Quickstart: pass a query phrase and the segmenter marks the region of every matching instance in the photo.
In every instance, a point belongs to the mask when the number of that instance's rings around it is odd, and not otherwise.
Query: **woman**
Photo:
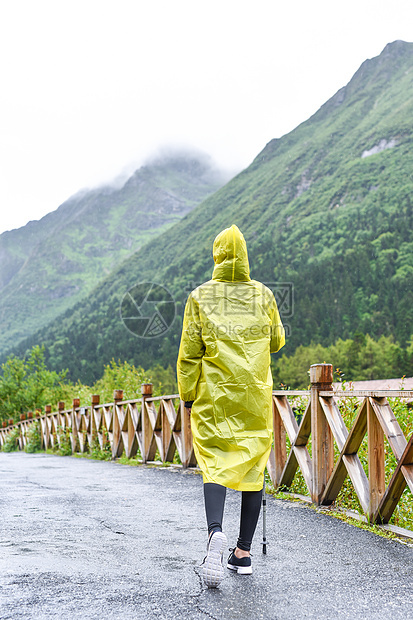
[[[242,491],[240,530],[238,541],[227,562],[227,567],[241,574],[252,574],[250,549],[260,510],[265,468],[272,444],[272,379],[270,367],[270,352],[277,352],[285,343],[284,331],[274,297],[271,291],[261,283],[250,279],[246,241],[237,226],[233,225],[219,234],[214,241],[213,256],[215,264],[212,279],[194,290],[190,295],[186,305],[177,368],[180,397],[191,412],[191,423],[195,456],[203,475],[205,505],[209,536],[208,549],[203,565],[203,576],[207,587],[216,587],[223,577],[222,554],[227,541],[222,526],[226,487]]]

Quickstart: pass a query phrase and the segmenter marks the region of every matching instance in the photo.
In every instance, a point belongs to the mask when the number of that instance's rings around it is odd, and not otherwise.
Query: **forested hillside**
[[[44,342],[49,365],[56,369],[69,367],[71,377],[90,382],[101,375],[104,364],[112,358],[124,359],[146,368],[156,363],[175,364],[184,302],[190,289],[210,277],[213,264],[211,250],[214,237],[222,229],[234,223],[243,231],[248,244],[252,277],[268,283],[290,283],[294,291],[294,304],[284,317],[289,333],[284,353],[290,356],[298,346],[319,343],[326,346],[359,332],[376,337],[394,337],[405,348],[413,332],[413,206],[413,44],[396,41],[386,47],[379,57],[364,62],[350,82],[335,95],[312,117],[289,134],[269,143],[250,166],[158,238],[134,254],[115,270],[79,305],[23,343],[18,351],[22,353],[33,344]],[[121,299],[127,290],[139,281],[157,282],[166,286],[176,299],[177,317],[167,333],[147,340],[139,339],[126,330],[119,316]]]
[[[108,186],[78,193],[41,220],[30,222],[22,228],[0,234],[0,352],[33,333],[82,299],[123,260],[179,220],[207,196],[223,185],[227,178],[204,156],[185,153],[172,154],[156,159],[139,169],[125,182],[117,186]]]

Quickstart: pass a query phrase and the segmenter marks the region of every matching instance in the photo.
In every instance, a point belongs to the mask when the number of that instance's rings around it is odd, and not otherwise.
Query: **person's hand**
[[[188,412],[189,415],[191,415],[192,405],[193,405],[193,401],[185,401],[184,404],[185,407]]]

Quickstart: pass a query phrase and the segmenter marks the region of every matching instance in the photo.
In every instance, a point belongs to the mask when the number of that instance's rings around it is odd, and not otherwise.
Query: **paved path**
[[[405,620],[413,617],[413,549],[382,538],[301,506],[268,498],[269,555],[262,556],[258,535],[253,550],[254,574],[250,577],[228,573],[218,590],[208,590],[201,584],[198,566],[203,557],[206,540],[202,499],[202,478],[194,472],[124,466],[114,463],[55,456],[0,453],[0,619],[134,619],[260,619],[335,618]],[[224,527],[231,545],[235,543],[240,495],[231,491],[228,495]]]

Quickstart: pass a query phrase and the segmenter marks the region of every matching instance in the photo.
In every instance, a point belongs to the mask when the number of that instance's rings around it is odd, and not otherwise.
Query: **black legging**
[[[260,512],[262,497],[262,490],[257,491],[242,491],[240,527],[239,537],[237,543],[238,548],[246,551],[250,551],[252,540],[254,535]],[[213,483],[204,483],[204,491],[205,507],[209,533],[215,530],[221,531],[226,493],[226,487]]]

